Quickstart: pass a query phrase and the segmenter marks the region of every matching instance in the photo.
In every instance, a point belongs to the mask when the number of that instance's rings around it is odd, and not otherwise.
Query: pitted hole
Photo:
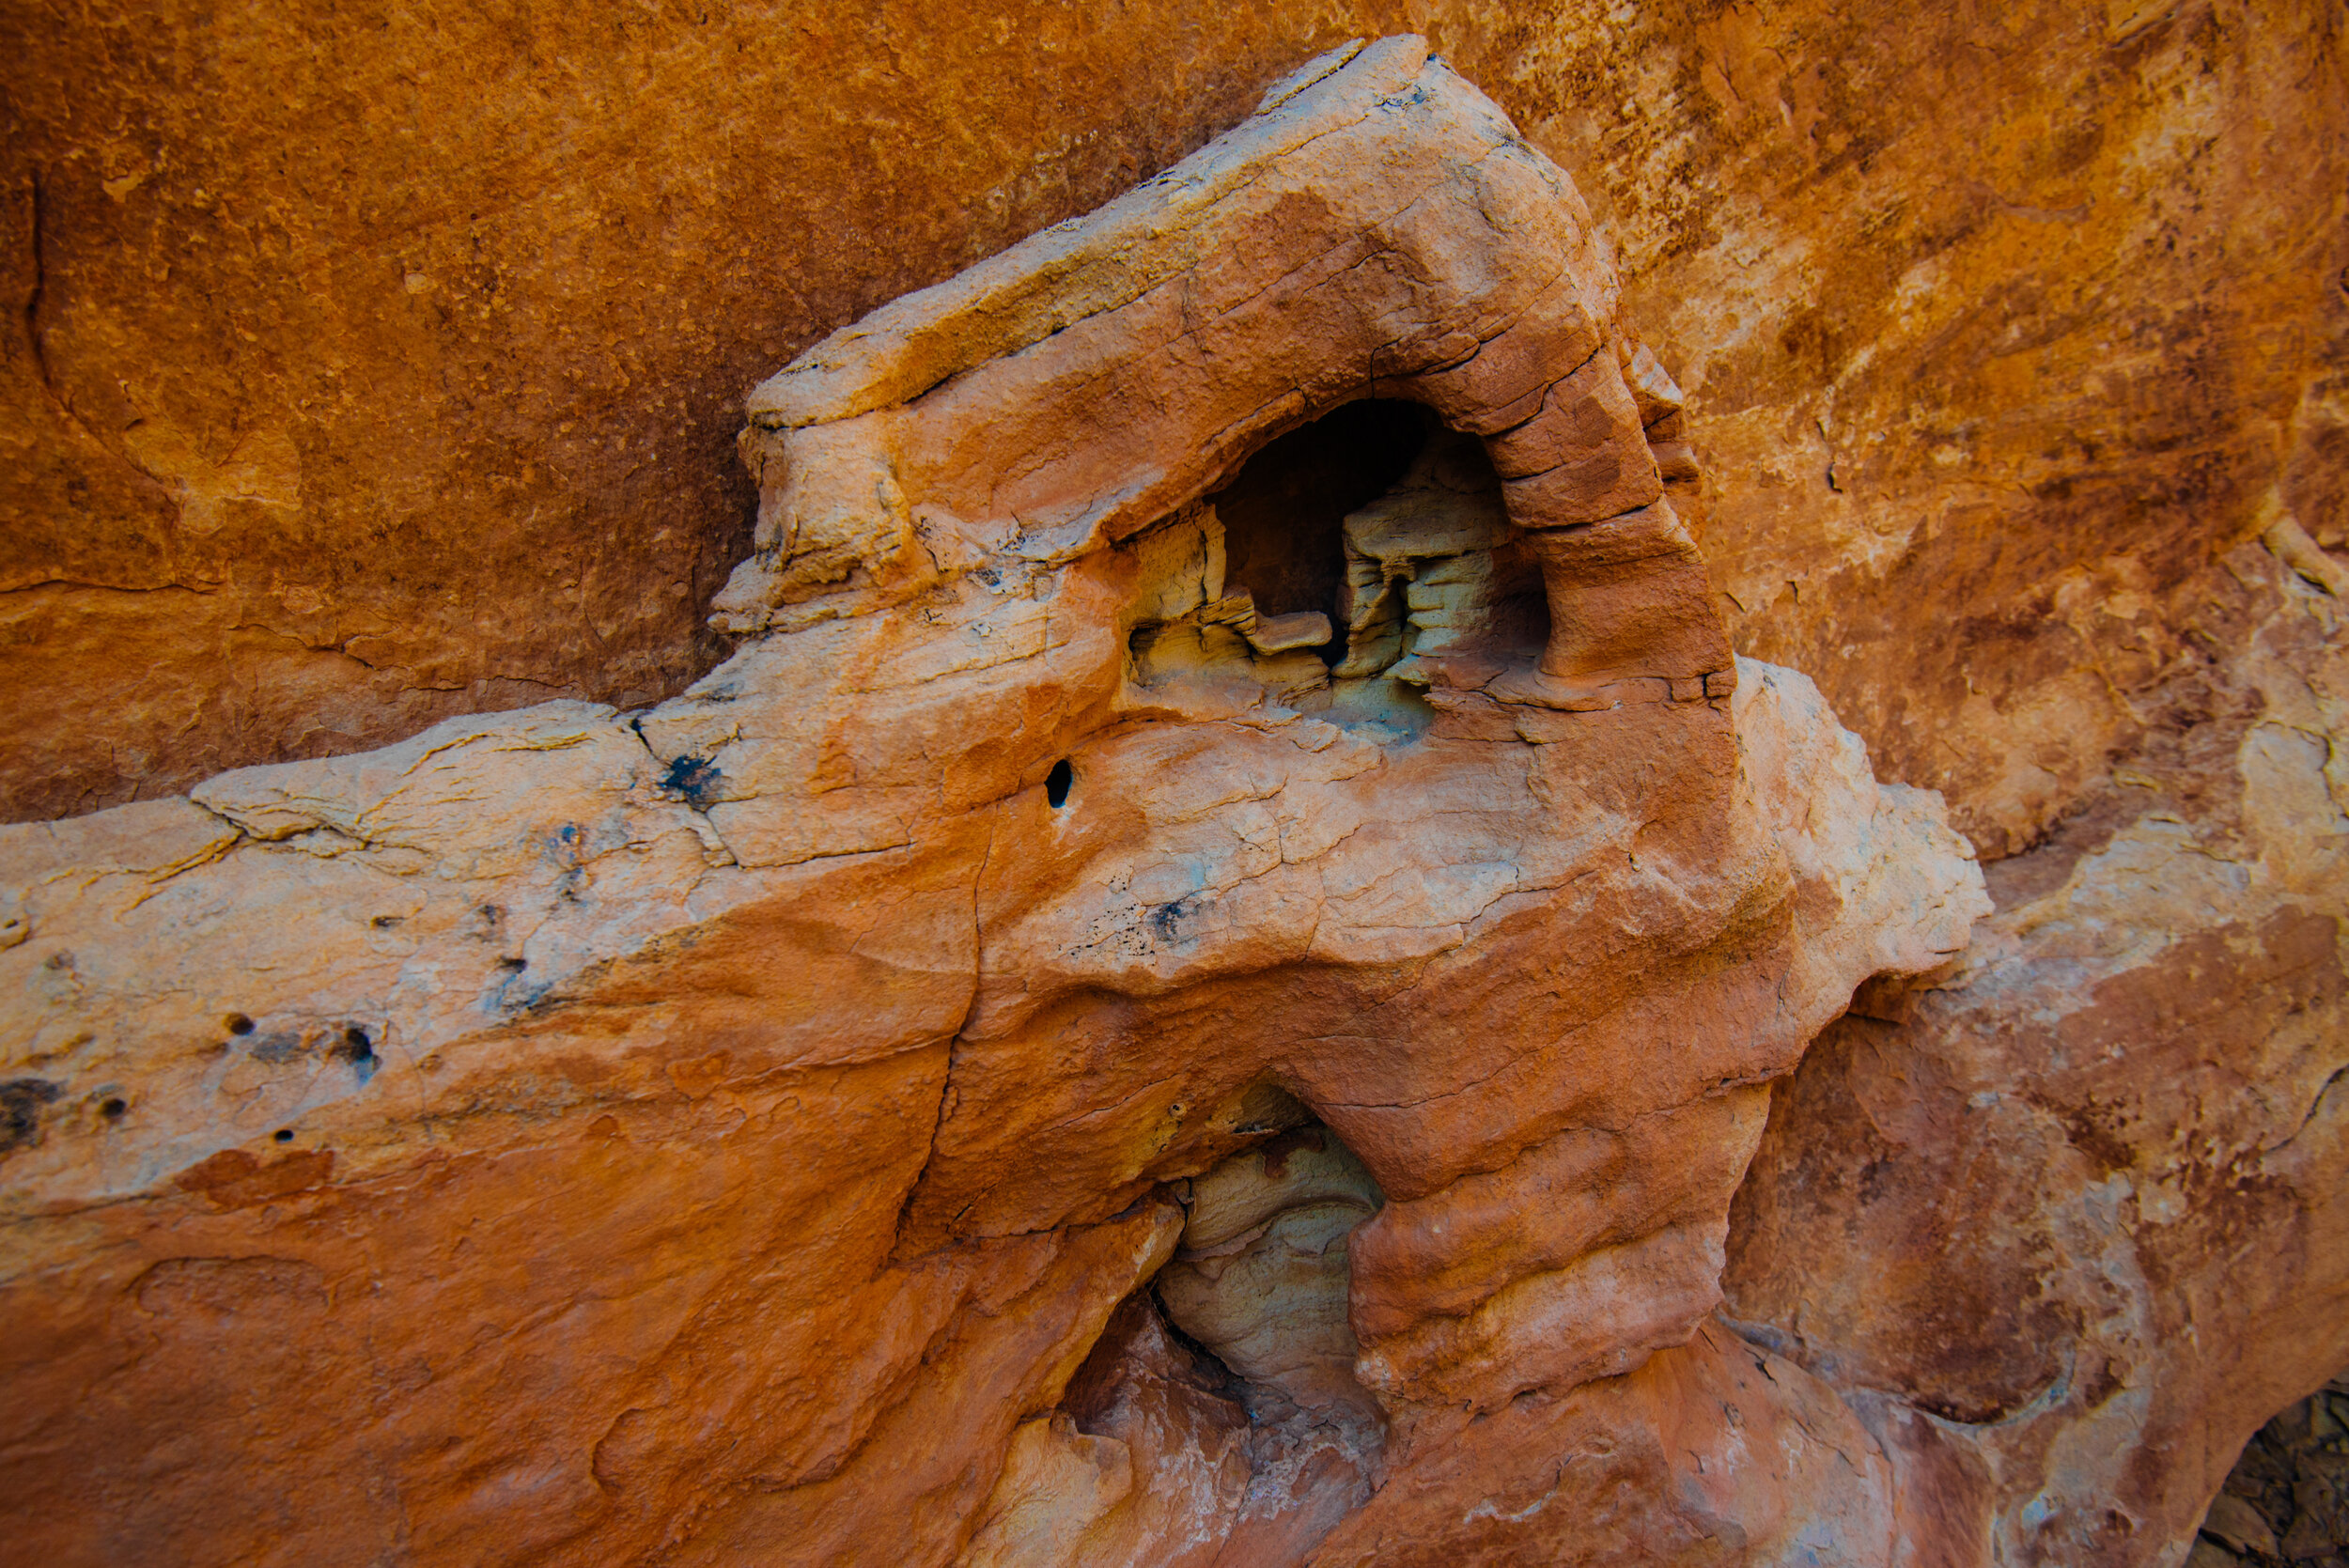
[[[354,1024],[347,1027],[341,1044],[336,1047],[333,1055],[352,1066],[361,1084],[367,1083],[381,1063],[374,1050],[370,1032],[363,1027]]]
[[[118,1121],[127,1111],[127,1101],[119,1097],[110,1097],[103,1101],[100,1109],[101,1116],[110,1122]]]
[[[1249,459],[1229,486],[1208,497],[1224,527],[1227,589],[1247,588],[1264,618],[1310,611],[1329,614],[1339,634],[1315,650],[1328,663],[1344,656],[1341,594],[1346,576],[1345,517],[1387,491],[1408,470],[1437,426],[1432,414],[1414,403],[1367,398],[1350,403],[1270,442]]]
[[[233,1013],[226,1017],[225,1025],[230,1033],[240,1036],[250,1035],[256,1028],[254,1020],[241,1013]]]
[[[1064,758],[1056,763],[1046,777],[1046,789],[1048,801],[1052,808],[1058,809],[1066,806],[1073,783],[1073,768],[1069,759]]]
[[[294,1139],[295,1135],[293,1130],[289,1128],[280,1128],[272,1135],[275,1143],[284,1144],[291,1142]]]

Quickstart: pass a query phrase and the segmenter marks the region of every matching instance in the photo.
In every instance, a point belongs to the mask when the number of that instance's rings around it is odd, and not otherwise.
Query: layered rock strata
[[[757,551],[717,602],[741,650],[682,698],[630,715],[579,702],[445,722],[382,752],[223,774],[182,798],[7,831],[7,1491],[22,1502],[10,1550],[58,1560],[1463,1560],[1620,1534],[1665,1556],[1734,1529],[1759,1559],[1829,1541],[1858,1562],[1891,1549],[1892,1468],[1822,1385],[1714,1324],[1732,1202],[1781,1079],[1864,981],[1938,970],[1987,907],[1971,857],[1927,794],[1883,785],[1802,676],[1733,659],[1667,484],[1689,469],[1670,381],[1616,318],[1615,283],[1571,183],[1415,39],[1345,49],[1282,83],[1243,127],[1127,197],[838,334],[754,394],[744,448],[761,489]],[[1335,521],[1347,549],[1237,583],[1225,518],[1280,440],[1363,399],[1416,403],[1427,458]],[[1559,1489],[1574,1444],[1616,1454],[1648,1512],[1609,1527]],[[1363,588],[1400,588],[1401,622],[1273,601],[1310,578]],[[1782,1466],[1703,1465],[1750,1440],[1708,1413],[1735,1391]]]
[[[767,5],[608,15],[546,0],[466,18],[404,9],[352,25],[298,8],[99,0],[0,15],[0,204],[8,310],[0,360],[0,816],[23,821],[179,793],[225,768],[380,747],[449,715],[573,696],[641,706],[708,672],[723,646],[694,629],[749,539],[751,489],[731,452],[742,389],[825,333],[1159,172],[1246,116],[1267,82],[1348,36],[1420,30],[1576,179],[1619,252],[1629,318],[1697,400],[1688,417],[1709,468],[1703,541],[1739,651],[1812,673],[1889,776],[1940,790],[1987,860],[2023,851],[2076,809],[2147,727],[2130,690],[2146,664],[2191,655],[2158,605],[2283,505],[2328,551],[2341,548],[2349,342],[2349,102],[2338,7],[2308,0],[1911,6],[1811,1],[1531,8],[1501,0],[1276,0],[1208,18],[1176,0],[973,8],[914,0],[825,11]]]

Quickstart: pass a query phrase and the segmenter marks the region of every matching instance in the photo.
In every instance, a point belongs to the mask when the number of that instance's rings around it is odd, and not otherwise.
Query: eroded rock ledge
[[[741,649],[686,696],[633,716],[578,703],[448,722],[376,753],[227,773],[180,799],[4,833],[8,1431],[18,1550],[64,1560],[990,1561],[1911,1560],[1945,1480],[1778,1310],[1781,1221],[1740,1257],[1741,1335],[1718,1314],[1732,1206],[1782,1080],[1860,986],[1946,973],[1989,900],[1934,796],[1883,784],[1802,675],[1731,657],[1671,489],[1692,472],[1670,378],[1615,317],[1615,287],[1571,183],[1414,39],[1340,51],[1272,91],[1258,116],[1136,193],[838,334],[754,393],[744,449],[762,488],[758,550],[716,605]],[[1315,462],[1360,481],[1368,445],[1384,476],[1332,510]],[[2003,947],[1967,984],[2029,987]]]

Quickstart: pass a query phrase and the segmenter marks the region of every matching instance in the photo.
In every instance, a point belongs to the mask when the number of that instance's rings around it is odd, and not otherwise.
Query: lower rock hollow
[[[1054,1413],[1019,1427],[1001,1480],[964,1560],[972,1563],[1153,1562],[1206,1553],[1234,1561],[1295,1561],[1384,1481],[1385,1414],[1353,1374],[1358,1346],[1348,1320],[1348,1235],[1384,1202],[1373,1177],[1330,1131],[1277,1093],[1279,1131],[1263,1144],[1228,1157],[1190,1183],[1178,1246],[1158,1275],[1120,1304]]]

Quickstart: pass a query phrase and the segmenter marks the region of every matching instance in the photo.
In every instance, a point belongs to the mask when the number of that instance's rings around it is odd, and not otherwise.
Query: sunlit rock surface
[[[2341,1363],[2338,706],[2335,535],[2310,468],[2329,405],[2304,402],[2263,538],[2199,575],[2172,527],[2144,562],[2064,569],[2052,602],[2080,645],[1982,697],[1971,660],[1999,636],[1880,578],[1900,660],[1954,638],[1946,680],[1888,718],[1901,663],[1820,662],[1912,777],[1960,786],[1959,816],[1996,854],[1997,917],[1936,796],[1883,784],[1805,675],[1733,657],[1725,616],[1789,653],[1850,629],[1772,579],[1751,459],[1826,456],[1831,542],[1888,529],[1906,456],[1851,455],[1894,384],[1855,364],[1851,417],[1753,429],[1753,370],[1674,312],[1735,318],[1751,279],[1654,306],[1737,475],[1704,474],[1688,399],[1632,326],[1609,244],[1574,182],[1416,39],[1385,39],[1302,68],[1227,137],[1118,200],[835,334],[749,397],[757,531],[713,618],[740,648],[679,698],[628,713],[579,701],[449,721],[383,750],[218,775],[181,797],[7,831],[1,846],[8,1492],[28,1561],[2156,1562],[2181,1553],[2245,1435]],[[274,516],[301,458],[268,430],[207,469],[153,429],[137,450],[218,519]],[[1707,25],[1698,81],[1727,104],[1781,66],[1734,21]],[[2164,70],[2186,26],[2159,12],[2108,18],[2112,46]],[[1927,566],[1991,529],[1984,505],[1906,547]],[[1969,426],[1929,460],[2030,463]],[[1931,326],[1921,285],[1883,341]],[[1730,541],[1716,595],[1698,536]],[[334,686],[357,734],[384,721]]]
[[[388,751],[222,775],[182,799],[11,831],[9,1281],[13,1476],[43,1549],[237,1558],[267,1553],[926,1560],[1051,1550],[1119,1512],[1168,1529],[1225,1502],[1225,1541],[1293,1557],[1389,1480],[1415,1434],[1625,1372],[1693,1334],[1716,1303],[1729,1200],[1761,1129],[1765,1091],[1865,979],[1944,964],[1984,907],[1978,870],[1928,798],[1878,784],[1806,680],[1731,660],[1656,460],[1677,394],[1613,319],[1614,283],[1570,183],[1414,39],[1343,50],[1268,95],[1264,114],[1128,199],[875,316],[752,396],[762,546],[718,603],[747,645],[686,696],[633,717],[578,703],[446,722]],[[1524,563],[1525,595],[1407,596],[1400,661],[1337,678],[1278,595],[1368,558],[1408,589],[1429,553],[1276,559],[1277,528],[1231,573],[1233,536],[1267,443],[1364,396],[1414,401],[1485,448],[1450,494]],[[1122,1303],[1144,1289],[1239,1382],[1246,1440],[1212,1406],[1104,1394],[1143,1443],[1050,1418]],[[1120,1341],[1146,1366],[1167,1329],[1136,1307]]]

